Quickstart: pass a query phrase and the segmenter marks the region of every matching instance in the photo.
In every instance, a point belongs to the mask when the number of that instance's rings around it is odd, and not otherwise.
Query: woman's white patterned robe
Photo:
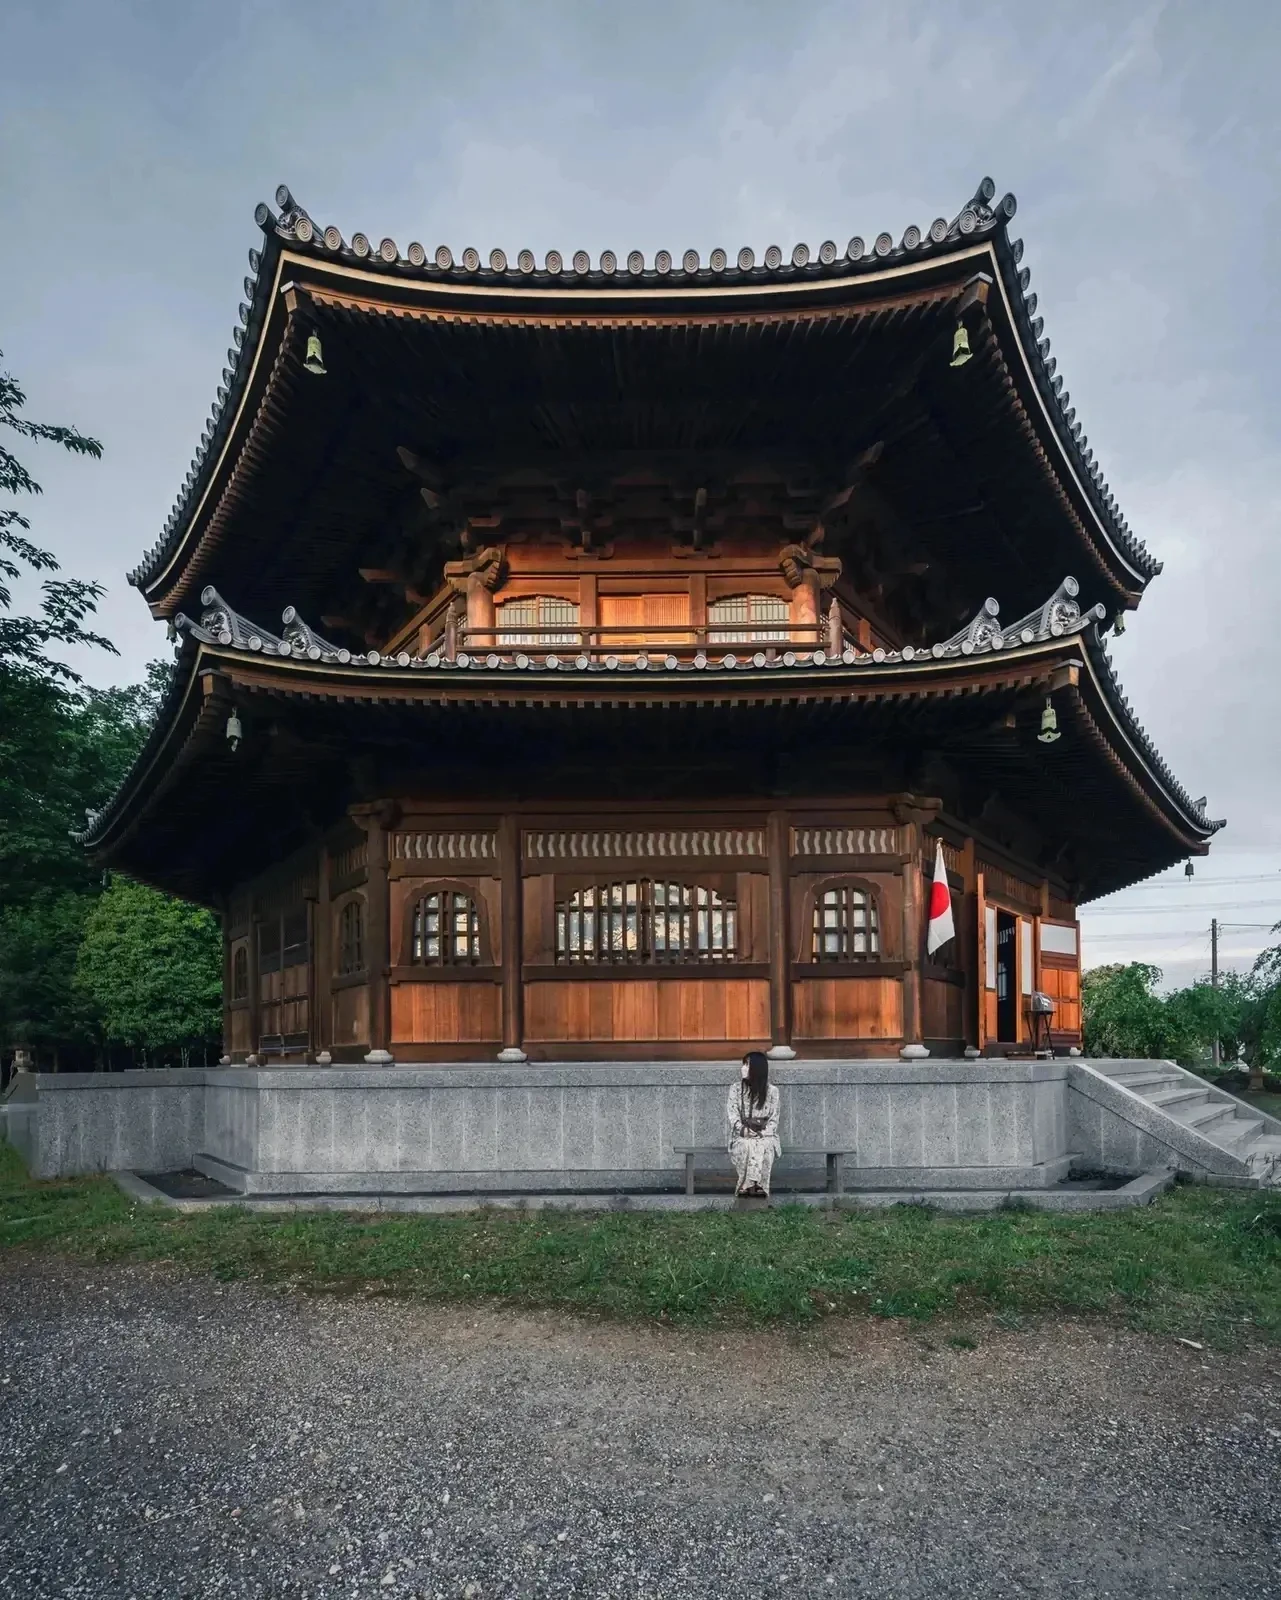
[[[728,1150],[737,1174],[736,1194],[751,1186],[758,1186],[768,1195],[773,1161],[781,1152],[778,1136],[780,1099],[778,1087],[774,1083],[768,1084],[764,1108],[757,1108],[752,1105],[745,1080],[741,1080],[730,1087],[727,1102]],[[749,1134],[744,1125],[745,1118],[765,1117],[765,1127],[759,1135]]]

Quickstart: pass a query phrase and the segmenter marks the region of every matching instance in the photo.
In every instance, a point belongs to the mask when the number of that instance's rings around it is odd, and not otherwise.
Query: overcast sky
[[[121,655],[78,662],[97,683],[135,678],[165,642],[123,575],[160,531],[209,413],[242,291],[254,204],[285,180],[318,222],[429,246],[654,252],[840,240],[954,215],[986,172],[1020,200],[1016,221],[1060,369],[1124,514],[1167,566],[1113,651],[1133,704],[1180,778],[1231,825],[1192,881],[1135,890],[1087,918],[1086,960],[1153,958],[1180,982],[1204,968],[1209,917],[1266,924],[1281,916],[1281,684],[1276,633],[1281,580],[1278,167],[1281,7],[1266,0],[1171,3],[903,0],[825,5],[799,0],[648,0],[648,4],[237,0],[6,0],[0,61],[0,347],[40,419],[73,422],[104,441],[102,463],[33,459],[45,487],[34,530],[70,572],[108,585],[101,618]],[[1268,938],[1262,927],[1228,930],[1224,948],[1240,963]]]

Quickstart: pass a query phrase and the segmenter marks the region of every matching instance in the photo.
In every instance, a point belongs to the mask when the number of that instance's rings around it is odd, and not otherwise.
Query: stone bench
[[[780,1159],[789,1160],[797,1158],[823,1158],[826,1166],[826,1189],[829,1194],[840,1194],[844,1193],[843,1178],[843,1158],[855,1152],[846,1149],[830,1150],[810,1150],[787,1148]],[[695,1168],[698,1161],[718,1157],[729,1160],[728,1151],[724,1145],[692,1147],[679,1146],[673,1147],[674,1152],[684,1158],[685,1194],[693,1196]]]

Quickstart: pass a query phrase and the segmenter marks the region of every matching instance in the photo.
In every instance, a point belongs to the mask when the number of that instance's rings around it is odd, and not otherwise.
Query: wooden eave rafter
[[[142,585],[156,616],[172,615],[220,542],[221,532],[278,421],[290,367],[297,372],[300,336],[290,334],[294,309],[306,299],[314,310],[541,328],[739,324],[745,326],[858,318],[899,307],[955,300],[978,271],[996,288],[983,296],[1021,412],[1021,424],[1093,565],[1123,605],[1135,605],[1146,579],[1111,538],[1049,412],[990,236],[972,245],[850,276],[742,283],[531,285],[389,278],[388,273],[278,247],[261,320],[254,330],[249,373],[215,459],[201,467],[194,503]]]
[[[1191,819],[1123,725],[1079,635],[968,657],[877,664],[864,658],[852,665],[709,668],[702,671],[574,671],[539,669],[401,667],[393,664],[338,666],[292,658],[282,659],[203,644],[185,651],[187,686],[162,737],[147,752],[96,829],[84,840],[97,857],[109,856],[220,730],[228,708],[261,699],[281,702],[436,708],[482,707],[489,711],[582,711],[656,714],[703,707],[750,712],[753,708],[917,704],[1013,693],[1032,701],[1064,690],[1085,733],[1109,767],[1183,853],[1203,853],[1213,828]],[[197,682],[203,686],[197,716],[192,696]]]

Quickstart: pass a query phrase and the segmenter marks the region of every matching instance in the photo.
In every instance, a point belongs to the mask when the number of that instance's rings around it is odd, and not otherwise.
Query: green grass
[[[0,1252],[50,1252],[94,1262],[164,1262],[223,1278],[253,1277],[322,1292],[368,1292],[439,1301],[497,1299],[516,1306],[566,1308],[577,1312],[685,1323],[803,1324],[832,1314],[927,1319],[992,1315],[1004,1327],[1017,1327],[1027,1314],[1062,1312],[1119,1318],[1135,1326],[1227,1345],[1255,1336],[1281,1343],[1281,1195],[1180,1187],[1150,1207],[1116,1213],[1053,1215],[1028,1210],[960,1217],[919,1208],[825,1214],[799,1205],[754,1213],[605,1213],[484,1211],[455,1217],[318,1213],[273,1217],[235,1207],[185,1214],[132,1202],[107,1177],[32,1182],[11,1146],[0,1145]]]
[[[1244,1090],[1238,1092],[1238,1098],[1274,1117],[1281,1118],[1281,1094],[1273,1093],[1266,1091],[1254,1091]]]

